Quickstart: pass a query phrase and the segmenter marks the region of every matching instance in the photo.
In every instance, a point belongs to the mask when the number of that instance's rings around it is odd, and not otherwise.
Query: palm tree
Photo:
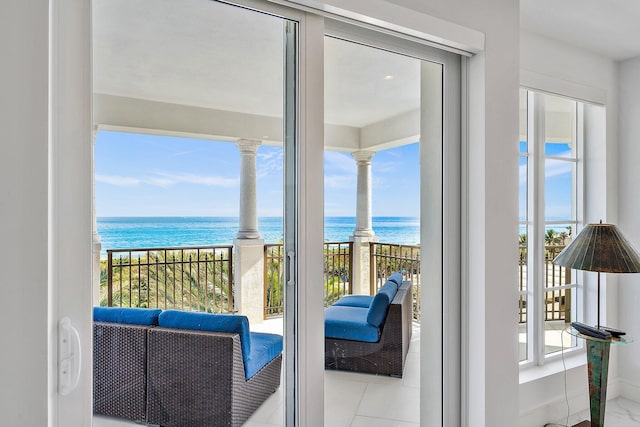
[[[560,243],[560,239],[554,229],[547,229],[545,235],[545,244],[549,246],[554,245]]]
[[[527,234],[525,233],[523,233],[519,235],[519,245],[522,247],[526,247],[527,245]]]
[[[563,231],[559,233],[559,237],[561,240],[562,245],[564,245],[566,244],[566,240],[569,236],[568,233]]]

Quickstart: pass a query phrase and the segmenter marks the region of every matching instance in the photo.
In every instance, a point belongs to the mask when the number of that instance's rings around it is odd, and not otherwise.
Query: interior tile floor
[[[608,427],[640,427],[640,403],[623,398],[619,398],[607,401],[605,417],[605,425]],[[581,421],[589,419],[589,410],[585,410],[570,416],[568,422],[568,426],[573,426]],[[556,422],[561,425],[565,425],[567,419],[565,418]]]

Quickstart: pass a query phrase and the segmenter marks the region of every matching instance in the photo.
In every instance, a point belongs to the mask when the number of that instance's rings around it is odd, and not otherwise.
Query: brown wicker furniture
[[[211,426],[240,426],[280,385],[282,355],[279,355],[249,379],[245,380],[245,375],[239,334],[177,330],[173,329],[155,328],[149,331],[149,352],[154,356],[149,359],[148,384],[148,423],[164,426],[196,427]]]
[[[94,322],[93,327],[93,391],[94,413],[144,422],[146,418],[146,375],[147,331],[151,327],[136,325],[100,322]]]
[[[141,423],[169,427],[240,426],[280,386],[282,354],[282,337],[278,335],[250,332],[247,317],[241,316],[138,309],[124,309],[95,307],[94,315],[94,413],[133,420]],[[219,328],[226,332],[213,332],[211,328]]]
[[[364,342],[360,341],[325,337],[325,368],[376,374],[398,377],[402,377],[404,364],[407,354],[412,331],[412,283],[404,281],[399,288],[389,306],[386,318],[381,327],[380,339],[376,342]]]
[[[158,318],[161,310],[156,309],[94,307],[93,340],[93,393],[94,413],[144,422],[146,418],[146,402],[147,378],[146,374],[147,354],[147,331],[158,323]]]

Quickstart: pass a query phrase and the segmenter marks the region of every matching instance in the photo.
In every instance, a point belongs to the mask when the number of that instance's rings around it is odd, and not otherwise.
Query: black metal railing
[[[207,312],[234,312],[234,262],[232,245],[164,248],[109,249],[101,273],[105,280],[102,287],[101,305],[124,307],[155,307]],[[406,280],[412,281],[414,290],[414,318],[419,321],[420,305],[420,246],[379,243],[371,243],[370,248],[370,293],[374,294],[393,271],[401,272]],[[324,305],[328,307],[344,295],[353,293],[353,265],[354,261],[353,242],[324,242]],[[284,249],[282,244],[264,244],[264,318],[282,315],[284,308]]]
[[[370,283],[372,296],[382,286],[390,275],[395,272],[400,272],[405,280],[411,281],[413,285],[413,317],[415,321],[420,321],[420,247],[415,245],[404,245],[384,243],[370,243]]]
[[[572,296],[573,288],[568,288],[558,289],[556,288],[571,284],[571,269],[564,267],[558,266],[552,263],[553,259],[565,248],[565,245],[546,245],[545,250],[544,269],[543,273],[544,281],[544,317],[545,321],[561,320],[570,321],[571,317]],[[528,274],[527,269],[527,247],[522,245],[519,248],[519,289],[520,293],[519,306],[519,319],[520,323],[526,323],[527,319],[527,302],[526,295],[528,290],[527,285]]]
[[[324,276],[323,280],[324,294],[324,307],[331,305],[343,295],[352,293],[353,247],[353,242],[324,242]],[[266,244],[264,251],[265,268],[264,277],[264,292],[265,296],[264,313],[265,318],[281,315],[284,309],[283,304],[284,264],[284,253],[283,244]]]
[[[281,315],[284,311],[284,245],[280,243],[278,244],[264,244],[264,319],[271,317]]]
[[[172,308],[190,311],[215,312],[234,312],[233,279],[233,246],[229,245],[211,246],[168,248],[121,249],[107,249],[107,286],[102,305],[122,307]]]

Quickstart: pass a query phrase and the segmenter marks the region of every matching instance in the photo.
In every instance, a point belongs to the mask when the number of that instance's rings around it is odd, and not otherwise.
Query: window
[[[562,331],[574,320],[579,320],[578,301],[581,297],[581,289],[577,284],[575,271],[554,265],[552,261],[576,234],[582,215],[581,196],[583,192],[581,151],[582,135],[582,104],[566,98],[520,89],[519,187],[519,292],[519,335],[520,361],[522,365],[541,365],[564,350],[576,348],[578,344],[574,337]]]

